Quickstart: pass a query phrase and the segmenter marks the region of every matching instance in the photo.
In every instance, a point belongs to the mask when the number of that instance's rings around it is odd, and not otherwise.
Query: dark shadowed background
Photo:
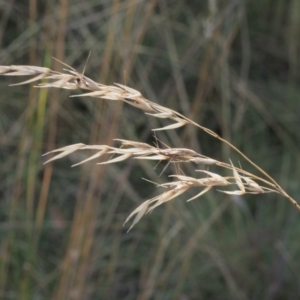
[[[69,166],[87,157],[84,151],[43,166],[42,154],[59,147],[75,143],[96,144],[112,144],[114,137],[153,143],[151,129],[167,124],[120,103],[90,98],[68,98],[73,92],[54,89],[35,89],[34,84],[12,87],[7,86],[26,79],[11,77],[0,77],[0,139],[1,143],[0,194],[0,299],[17,299],[89,300],[98,299],[174,299],[187,300],[210,299],[300,299],[300,214],[282,197],[275,194],[263,195],[231,196],[213,191],[187,204],[188,194],[161,206],[145,217],[127,234],[126,216],[143,201],[162,192],[142,177],[157,182],[166,182],[173,168],[168,168],[159,178],[164,163],[155,168],[155,163],[133,160],[101,167],[93,161],[74,168]],[[183,1],[157,0],[15,1],[0,0],[0,65],[14,64],[43,66],[58,70],[65,68],[54,57],[82,71],[86,63],[86,75],[103,84],[121,83],[138,90],[148,99],[178,111],[195,121],[213,130],[239,148],[278,181],[291,196],[300,201],[300,63],[300,0],[213,0]],[[157,134],[160,140],[173,147],[186,147],[228,163],[230,158],[245,169],[255,171],[248,164],[227,148],[203,133],[188,126],[180,129]],[[190,166],[185,172],[194,172],[195,166]]]

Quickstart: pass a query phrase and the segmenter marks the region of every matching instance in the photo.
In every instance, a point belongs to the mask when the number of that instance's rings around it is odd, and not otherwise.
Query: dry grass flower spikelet
[[[70,97],[91,97],[113,101],[121,101],[140,110],[151,117],[170,120],[172,124],[151,130],[156,131],[173,130],[188,124],[194,126],[222,142],[236,152],[256,169],[260,175],[253,174],[236,167],[228,157],[229,164],[201,154],[191,149],[166,147],[162,148],[138,141],[133,141],[121,139],[114,140],[122,145],[117,147],[105,145],[87,145],[80,143],[63,147],[49,152],[43,155],[58,153],[44,163],[49,163],[69,155],[77,151],[98,151],[86,159],[73,165],[74,166],[109,155],[108,159],[97,164],[112,164],[132,158],[142,160],[167,161],[171,163],[193,163],[205,165],[215,165],[220,168],[230,169],[234,175],[230,177],[223,177],[222,175],[205,170],[194,170],[205,175],[200,178],[176,174],[169,176],[172,181],[157,185],[157,187],[166,189],[163,193],[151,199],[145,201],[130,214],[124,224],[134,217],[130,230],[146,214],[153,211],[157,207],[179,196],[192,188],[201,188],[200,192],[186,201],[198,198],[215,187],[226,186],[237,186],[237,190],[217,190],[223,193],[234,195],[276,193],[282,195],[300,211],[300,206],[271,176],[257,165],[240,150],[211,130],[193,121],[173,110],[148,100],[137,90],[120,84],[109,86],[98,83],[69,66],[64,64],[67,68],[60,73],[47,68],[32,66],[0,66],[0,74],[6,76],[34,76],[33,78],[12,85],[12,86],[33,83],[47,78],[47,83],[39,83],[36,88],[57,88],[73,90],[80,89],[88,91],[79,95],[74,95]]]

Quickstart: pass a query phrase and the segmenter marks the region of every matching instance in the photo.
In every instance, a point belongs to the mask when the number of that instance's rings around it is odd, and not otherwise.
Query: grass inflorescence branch
[[[29,75],[34,77],[28,80],[12,85],[14,86],[47,79],[47,83],[40,83],[35,87],[42,88],[57,88],[74,90],[79,89],[87,90],[88,92],[70,97],[91,97],[124,102],[141,110],[146,114],[157,118],[170,119],[172,123],[164,127],[152,129],[154,131],[172,130],[189,124],[197,127],[225,144],[240,155],[260,172],[260,177],[235,166],[229,159],[229,164],[198,153],[193,150],[184,148],[173,148],[169,147],[161,148],[157,145],[153,146],[146,143],[121,139],[114,140],[121,144],[119,148],[106,145],[86,145],[81,143],[67,146],[49,152],[45,154],[58,153],[44,163],[47,163],[59,159],[76,151],[92,150],[97,152],[88,158],[72,166],[75,166],[97,158],[108,156],[109,158],[97,164],[116,163],[131,158],[143,160],[167,161],[167,166],[171,163],[191,163],[209,166],[213,165],[232,170],[232,176],[227,177],[205,170],[195,170],[203,176],[198,178],[186,176],[182,174],[175,174],[168,176],[174,180],[156,186],[166,189],[163,193],[151,199],[145,201],[128,216],[125,223],[134,217],[133,222],[129,230],[145,215],[160,205],[175,198],[193,188],[201,188],[200,192],[187,201],[196,199],[213,188],[220,192],[233,195],[276,193],[282,195],[300,211],[300,205],[286,193],[284,189],[267,173],[257,165],[242,152],[230,143],[211,130],[198,124],[179,113],[173,110],[145,99],[139,91],[120,84],[109,86],[98,83],[72,68],[68,66],[63,73],[57,72],[47,68],[32,66],[0,66],[0,74],[8,76],[24,76]],[[235,190],[225,190],[225,186],[236,186]]]

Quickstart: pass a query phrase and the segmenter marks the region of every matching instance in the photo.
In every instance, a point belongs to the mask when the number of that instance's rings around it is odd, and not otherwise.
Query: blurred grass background
[[[299,214],[287,201],[275,194],[237,197],[211,192],[197,200],[186,204],[187,195],[158,208],[127,233],[122,224],[128,215],[138,204],[160,192],[141,177],[158,182],[167,181],[168,170],[158,178],[162,166],[154,169],[155,164],[138,161],[132,161],[106,166],[96,166],[93,161],[72,169],[71,164],[83,158],[77,154],[44,166],[41,154],[59,147],[80,142],[87,144],[111,144],[113,138],[123,138],[153,143],[151,129],[159,126],[158,121],[122,104],[89,98],[70,99],[68,91],[35,89],[31,86],[7,87],[23,78],[1,77],[0,116],[1,160],[0,177],[0,299],[142,299],[297,299],[300,295],[300,229]],[[159,0],[19,1],[0,0],[0,65],[25,64],[49,67],[56,70],[64,68],[52,56],[82,71],[89,52],[92,51],[86,70],[86,75],[103,84],[122,83],[141,91],[145,97],[182,113],[226,138],[274,177],[290,195],[299,201],[300,119],[299,57],[300,51],[300,2],[296,0],[224,0],[180,1]],[[190,127],[158,134],[159,139],[173,147],[189,147],[206,155],[228,162],[228,157],[237,162],[239,158],[217,142]],[[251,167],[242,161],[242,167],[251,171]]]

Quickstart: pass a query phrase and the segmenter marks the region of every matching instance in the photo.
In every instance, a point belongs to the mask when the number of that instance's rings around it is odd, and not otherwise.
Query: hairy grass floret
[[[232,176],[227,177],[205,170],[195,170],[203,175],[199,178],[186,176],[178,167],[178,173],[168,176],[173,181],[155,185],[159,188],[165,188],[164,192],[153,198],[145,201],[128,216],[125,223],[134,217],[130,230],[144,215],[152,211],[157,207],[179,196],[192,188],[201,189],[201,191],[187,201],[195,200],[213,188],[220,192],[233,195],[277,193],[283,196],[300,211],[300,205],[286,193],[282,187],[267,173],[258,166],[236,147],[211,130],[196,123],[175,111],[145,99],[139,91],[120,84],[109,86],[98,83],[72,68],[68,66],[63,73],[53,71],[47,68],[32,66],[0,66],[0,74],[8,76],[17,76],[34,75],[31,79],[12,85],[14,86],[47,79],[47,83],[38,83],[37,88],[58,88],[75,90],[80,88],[89,92],[70,97],[92,97],[115,101],[121,101],[134,107],[153,117],[172,120],[172,124],[151,130],[155,131],[172,130],[189,124],[194,126],[224,143],[239,154],[247,161],[254,166],[261,175],[255,175],[235,166],[228,157],[229,164],[198,153],[191,149],[183,148],[159,147],[157,143],[154,147],[146,143],[121,139],[114,139],[120,143],[120,147],[114,147],[106,145],[87,145],[80,143],[53,150],[45,154],[58,153],[44,163],[48,163],[66,156],[76,151],[88,150],[97,152],[84,160],[73,165],[77,166],[91,160],[108,157],[97,164],[108,164],[120,162],[130,158],[142,160],[167,161],[166,167],[171,163],[175,164],[188,163],[198,164],[205,166],[215,165],[232,171]],[[236,186],[235,191],[223,189],[229,186]]]

